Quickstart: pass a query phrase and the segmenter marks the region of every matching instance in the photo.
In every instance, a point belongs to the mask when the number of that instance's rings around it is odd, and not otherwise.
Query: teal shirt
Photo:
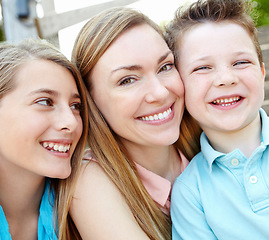
[[[54,194],[49,192],[49,183],[47,180],[45,187],[44,193],[42,199],[39,212],[38,231],[38,240],[56,240],[57,238],[54,229],[54,219],[53,210]],[[0,207],[0,240],[12,240],[11,236],[9,232],[9,227],[3,210],[1,206]]]
[[[269,240],[269,120],[265,112],[261,108],[260,113],[262,124],[261,144],[248,159],[237,149],[230,153],[226,154],[216,151],[212,148],[205,134],[201,134],[201,152],[197,154],[184,171],[175,181],[172,192],[171,206],[172,228],[172,235],[174,240],[184,239],[185,240],[218,240]]]

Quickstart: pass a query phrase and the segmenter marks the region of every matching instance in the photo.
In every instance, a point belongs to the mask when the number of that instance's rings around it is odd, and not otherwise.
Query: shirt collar
[[[262,125],[262,134],[261,139],[264,145],[269,145],[269,119],[266,113],[263,109],[260,109],[260,114]]]
[[[54,239],[56,238],[55,233],[54,224],[55,222],[53,209],[54,201],[54,193],[51,188],[51,191],[50,188],[50,182],[47,178],[46,181],[46,183],[41,203],[39,212],[40,212],[39,218],[38,229],[38,236],[42,236],[44,231],[46,232],[47,236],[54,236],[53,240]]]
[[[169,197],[171,189],[171,182],[164,178],[148,170],[140,165],[136,163],[135,162],[137,169],[138,173],[146,189],[154,201],[156,202],[163,207],[164,207]]]
[[[204,132],[201,135],[200,140],[201,146],[201,150],[203,154],[209,165],[209,169],[211,173],[213,163],[217,158],[225,156],[226,154],[219,152],[213,149],[209,142],[209,141]],[[262,124],[262,128],[261,141],[265,145],[269,145],[269,133],[268,135],[269,129],[269,122],[268,117],[266,113],[263,109],[260,109],[260,115]]]
[[[201,146],[201,150],[204,156],[208,163],[209,167],[209,170],[211,173],[212,169],[212,165],[215,160],[219,157],[223,156],[226,154],[217,151],[213,149],[213,148],[210,144],[208,139],[204,132],[202,132],[200,139]]]
[[[169,199],[171,191],[172,185],[170,181],[148,170],[137,163],[135,162],[137,169],[137,171],[146,189],[154,201],[164,208],[168,207],[169,209],[170,205],[170,199]],[[181,158],[181,164],[180,162],[181,169],[180,169],[182,173],[189,163],[188,159],[184,156],[180,150],[178,150],[178,152]]]

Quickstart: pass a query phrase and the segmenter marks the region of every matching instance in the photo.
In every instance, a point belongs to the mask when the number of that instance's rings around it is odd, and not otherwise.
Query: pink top
[[[170,215],[170,196],[172,185],[170,181],[146,169],[140,165],[136,163],[137,170],[140,177],[146,189],[154,201],[158,203],[161,207],[161,209],[165,214]],[[181,170],[180,172],[182,173],[184,169],[188,166],[189,162],[185,156],[178,149],[181,159]],[[84,155],[83,160],[89,160],[96,161],[96,159],[90,149],[89,149],[85,151]]]

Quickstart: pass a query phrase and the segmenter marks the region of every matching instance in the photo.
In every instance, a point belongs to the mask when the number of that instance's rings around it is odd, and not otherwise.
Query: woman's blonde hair
[[[3,96],[16,88],[16,80],[14,78],[20,66],[25,63],[35,60],[44,60],[53,62],[67,69],[73,76],[76,82],[80,96],[82,105],[81,112],[81,116],[83,124],[83,130],[82,135],[71,158],[71,169],[72,167],[71,175],[66,179],[50,179],[51,187],[55,195],[54,203],[55,221],[55,231],[59,233],[60,239],[66,239],[62,237],[67,231],[67,221],[66,221],[75,183],[81,164],[82,155],[86,144],[88,121],[88,111],[85,92],[85,88],[79,72],[74,64],[67,60],[61,52],[48,42],[38,39],[27,39],[15,44],[4,42],[0,44],[0,101]],[[59,225],[59,232],[56,230]]]
[[[72,55],[72,61],[76,64],[82,75],[82,77],[88,90],[89,118],[89,129],[88,142],[89,146],[96,156],[100,165],[125,198],[137,222],[150,239],[156,240],[161,239],[166,240],[171,239],[171,223],[170,218],[161,211],[157,203],[153,201],[144,186],[138,174],[134,163],[128,155],[128,153],[106,121],[97,107],[91,95],[91,84],[90,73],[93,68],[100,58],[113,42],[126,30],[139,25],[146,24],[150,26],[158,32],[163,38],[163,34],[158,25],[140,12],[127,8],[121,7],[119,8],[113,8],[103,12],[89,20],[81,30],[75,42]],[[190,158],[199,150],[199,145],[194,137],[199,135],[188,132],[184,136],[185,130],[183,130],[183,141],[178,142],[179,146],[184,146],[183,152]],[[189,126],[187,121],[185,127]]]

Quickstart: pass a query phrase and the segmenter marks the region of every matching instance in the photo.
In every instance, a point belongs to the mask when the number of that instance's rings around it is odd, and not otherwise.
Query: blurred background
[[[173,18],[174,13],[179,6],[187,6],[196,0],[109,0],[26,0],[0,0],[0,41],[6,41],[15,42],[25,38],[36,37],[47,39],[55,45],[70,59],[73,44],[79,31],[89,18],[98,13],[110,7],[125,6],[137,9],[144,13],[157,23],[163,25]],[[264,60],[267,71],[265,86],[265,99],[263,107],[269,114],[269,22],[269,0],[249,0],[253,10],[253,16],[259,31],[259,39],[263,53]]]

